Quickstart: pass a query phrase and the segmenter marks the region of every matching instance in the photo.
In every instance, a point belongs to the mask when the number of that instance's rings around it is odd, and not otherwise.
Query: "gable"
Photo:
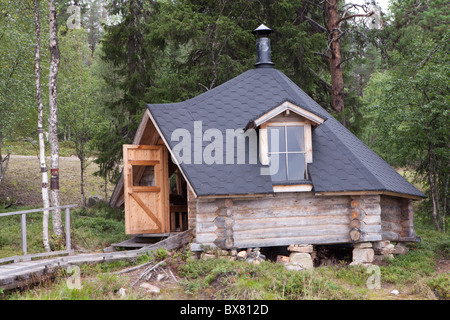
[[[249,123],[246,127],[258,127],[262,124],[272,120],[277,117],[279,118],[280,114],[285,113],[291,113],[291,112],[295,115],[297,115],[299,119],[306,119],[311,121],[315,125],[320,125],[326,120],[321,117],[289,101],[286,101],[265,113]]]

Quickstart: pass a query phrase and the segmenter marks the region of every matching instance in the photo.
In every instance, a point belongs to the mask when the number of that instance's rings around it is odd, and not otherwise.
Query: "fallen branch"
[[[164,260],[162,261],[161,261],[155,265],[151,267],[148,268],[141,273],[138,278],[131,286],[132,288],[135,285],[149,273],[165,262],[165,260]]]
[[[138,270],[147,266],[151,264],[153,264],[153,262],[149,262],[137,266],[131,267],[117,272],[111,273],[114,274],[121,274],[128,273],[133,271]]]

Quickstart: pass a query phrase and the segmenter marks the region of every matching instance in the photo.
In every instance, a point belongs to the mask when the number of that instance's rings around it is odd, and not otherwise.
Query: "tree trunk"
[[[49,0],[48,4],[49,8],[50,39],[50,43],[49,47],[51,56],[49,78],[49,136],[51,156],[51,174],[50,193],[52,206],[60,206],[59,191],[59,155],[58,128],[57,90],[57,78],[60,59],[60,53],[58,44],[56,10],[55,5],[53,0]],[[53,230],[57,237],[63,236],[63,229],[60,210],[54,210],[52,216]]]
[[[43,208],[47,208],[50,207],[49,199],[47,165],[46,165],[44,136],[43,119],[43,109],[40,79],[40,28],[39,7],[38,0],[34,0],[35,34],[35,72],[36,94],[36,100],[38,108],[38,126],[39,146],[40,154],[39,158],[40,164],[40,169],[42,176],[42,192]],[[49,210],[45,210],[43,213],[43,243],[45,251],[49,252],[50,250],[48,231]]]
[[[332,107],[337,114],[344,110],[344,87],[340,43],[340,37],[342,36],[340,28],[340,22],[338,12],[338,4],[339,0],[329,0],[325,2],[325,9],[328,20],[327,26],[328,30],[328,45],[330,53],[329,54],[329,63],[331,78],[331,85]]]
[[[436,199],[436,192],[437,192],[435,183],[435,179],[433,179],[433,176],[435,176],[434,167],[434,161],[432,145],[431,144],[429,135],[427,132],[428,146],[428,177],[430,186],[431,198],[433,207],[432,214],[432,219],[433,223],[435,226],[436,230],[440,231],[440,228],[438,220],[438,205]]]
[[[82,204],[84,206],[86,206],[86,201],[84,189],[84,179],[85,163],[85,159],[81,157],[80,158],[80,167],[81,171],[80,184],[80,188]]]

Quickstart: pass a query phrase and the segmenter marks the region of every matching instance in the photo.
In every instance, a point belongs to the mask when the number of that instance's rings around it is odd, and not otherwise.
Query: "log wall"
[[[389,196],[381,196],[380,202],[381,212],[381,218],[382,234],[383,240],[398,241],[405,241],[415,238],[415,233],[413,221],[414,213],[412,203],[413,200]]]
[[[380,196],[375,195],[354,197],[346,196],[316,196],[311,192],[293,193],[277,193],[268,195],[222,198],[204,198],[190,199],[188,203],[189,209],[189,227],[195,226],[195,242],[206,245],[213,244],[222,248],[240,248],[274,246],[281,246],[293,244],[318,244],[347,243],[352,242],[350,236],[353,207],[357,206],[363,214],[359,216],[361,223],[361,238],[357,241],[377,241],[381,240]]]

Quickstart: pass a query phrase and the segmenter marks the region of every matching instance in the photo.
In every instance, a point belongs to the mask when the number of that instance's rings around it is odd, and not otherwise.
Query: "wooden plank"
[[[133,166],[155,166],[159,164],[161,162],[158,160],[130,160],[128,163]]]
[[[63,206],[51,207],[44,209],[45,208],[38,209],[34,209],[19,211],[3,213],[0,214],[0,217],[15,215],[33,213],[37,213],[45,211],[52,211],[58,209],[75,208],[79,206],[75,204],[71,205]]]
[[[312,189],[312,184],[300,184],[296,185],[274,185],[273,187],[273,191],[276,192],[310,192]]]
[[[162,225],[158,218],[155,215],[147,206],[136,193],[130,193],[130,195],[139,205],[144,211],[152,220],[158,227],[160,232],[162,231]]]

